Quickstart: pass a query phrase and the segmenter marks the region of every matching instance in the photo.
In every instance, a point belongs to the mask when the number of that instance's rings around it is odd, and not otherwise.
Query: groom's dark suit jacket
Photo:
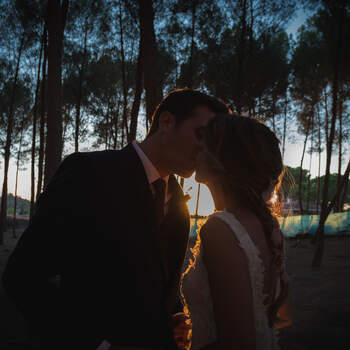
[[[171,195],[167,213],[159,229],[156,222],[153,196],[142,164],[133,146],[129,145],[123,150],[82,153],[74,153],[66,158],[39,199],[36,211],[31,223],[22,235],[8,262],[3,278],[5,288],[29,322],[32,331],[41,335],[44,349],[95,349],[104,339],[113,344],[167,349],[176,348],[172,335],[171,315],[182,310],[179,301],[179,282],[189,234],[189,215],[183,192],[172,175],[169,179],[169,191]]]

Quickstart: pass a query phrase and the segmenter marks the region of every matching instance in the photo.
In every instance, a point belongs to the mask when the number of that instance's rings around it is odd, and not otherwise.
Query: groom
[[[222,102],[198,91],[183,89],[174,91],[167,95],[154,112],[152,124],[147,138],[141,143],[133,142],[120,151],[113,150],[72,154],[65,159],[39,199],[35,215],[19,241],[7,264],[3,277],[5,288],[27,320],[33,333],[41,338],[41,349],[121,349],[125,348],[158,349],[177,349],[173,334],[174,314],[183,311],[179,295],[179,284],[189,233],[189,213],[183,193],[173,174],[188,177],[193,173],[197,154],[201,147],[201,141],[207,122],[217,113],[227,113],[227,108]]]

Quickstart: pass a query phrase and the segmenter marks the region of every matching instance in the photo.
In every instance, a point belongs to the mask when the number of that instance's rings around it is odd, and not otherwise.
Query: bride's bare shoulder
[[[202,227],[200,232],[202,241],[210,241],[215,240],[217,241],[219,237],[221,242],[223,238],[232,239],[232,231],[228,224],[224,221],[218,217],[214,215],[214,216],[209,217],[205,224]]]

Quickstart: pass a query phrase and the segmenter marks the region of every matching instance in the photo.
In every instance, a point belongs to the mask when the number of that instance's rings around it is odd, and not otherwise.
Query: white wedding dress
[[[233,234],[235,234],[240,246],[244,251],[247,257],[253,295],[256,336],[256,350],[274,350],[279,349],[276,336],[274,332],[269,326],[267,314],[267,308],[263,302],[266,297],[263,292],[264,278],[264,267],[258,250],[245,229],[235,217],[234,215],[226,211],[214,213],[211,217],[217,217],[224,221],[231,229]],[[191,350],[197,350],[209,344],[214,343],[217,339],[217,333],[211,296],[206,267],[202,258],[202,251],[201,249],[196,261],[195,268],[191,268],[188,273],[184,276],[182,283],[182,290],[189,308],[192,322],[192,345]]]

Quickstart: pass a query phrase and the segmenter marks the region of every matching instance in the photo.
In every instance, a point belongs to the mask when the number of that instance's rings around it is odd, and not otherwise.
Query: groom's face
[[[172,127],[167,130],[166,141],[164,145],[165,149],[164,150],[168,164],[170,165],[172,172],[186,178],[191,176],[195,169],[197,155],[201,150],[203,146],[203,138],[205,130],[209,120],[214,117],[215,113],[206,106],[199,106],[194,109],[193,115],[178,125],[174,122]]]

